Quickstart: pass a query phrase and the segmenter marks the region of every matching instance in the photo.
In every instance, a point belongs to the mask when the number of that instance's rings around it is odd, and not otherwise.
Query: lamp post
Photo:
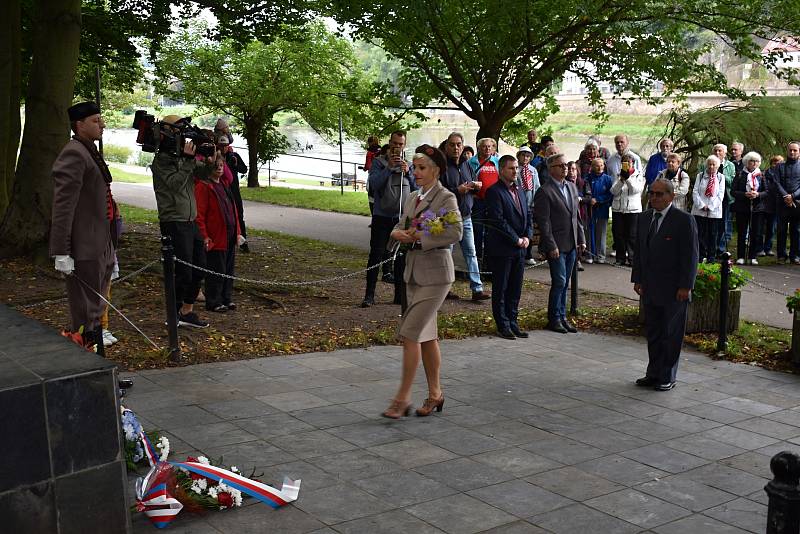
[[[342,107],[342,100],[346,97],[346,93],[342,92],[343,93],[337,93],[340,99],[339,106],[339,141],[340,163],[340,185],[341,195],[345,194],[344,193],[344,184],[343,161],[343,130]]]

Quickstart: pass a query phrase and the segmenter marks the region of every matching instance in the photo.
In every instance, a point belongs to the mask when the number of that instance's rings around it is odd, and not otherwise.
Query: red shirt
[[[478,198],[483,200],[485,198],[486,190],[493,185],[499,180],[499,173],[497,168],[490,158],[480,163],[475,180],[482,182],[482,186],[475,196]]]

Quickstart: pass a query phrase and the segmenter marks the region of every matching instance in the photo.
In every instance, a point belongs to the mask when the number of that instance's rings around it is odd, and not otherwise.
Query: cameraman
[[[181,130],[188,126],[188,119],[182,119],[175,115],[167,115],[160,123],[160,140],[158,150],[151,166],[161,232],[165,236],[170,236],[176,258],[204,268],[206,263],[204,245],[195,221],[197,210],[194,192],[194,176],[205,178],[210,174],[216,156],[214,152],[200,161],[195,158],[196,147],[192,140],[182,141]],[[175,291],[178,304],[178,325],[199,328],[209,327],[208,323],[200,319],[192,309],[204,276],[202,272],[176,261],[175,268]]]

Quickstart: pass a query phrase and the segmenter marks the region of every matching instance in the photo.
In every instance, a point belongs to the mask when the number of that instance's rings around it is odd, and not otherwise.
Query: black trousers
[[[378,264],[389,256],[386,248],[392,231],[399,219],[396,218],[374,215],[372,217],[370,239],[370,250],[368,262],[368,268]],[[369,269],[366,274],[366,283],[365,297],[374,298],[378,275],[378,269]],[[392,273],[393,269],[391,262],[383,263],[383,274]]]
[[[644,305],[646,330],[648,346],[648,364],[646,375],[654,379],[661,384],[675,381],[684,336],[687,317],[688,302],[673,301],[665,305],[658,305],[648,302],[645,298]]]
[[[492,312],[497,329],[501,331],[508,330],[510,326],[518,326],[517,321],[519,304],[523,282],[525,253],[525,249],[520,249],[513,256],[485,256],[492,273]]]
[[[699,216],[695,216],[695,219],[698,233],[699,255],[701,259],[713,260],[716,256],[718,250],[719,234],[720,228],[722,223],[722,219]]]
[[[232,294],[233,280],[227,278],[209,274],[205,279],[206,309],[210,310],[221,304],[229,304],[232,300]],[[226,250],[214,250],[206,252],[207,258],[207,265],[208,269],[231,276],[235,275],[234,274],[236,242],[235,237],[228,239],[228,245]]]
[[[612,232],[614,244],[614,248],[616,252],[616,261],[621,264],[627,260],[632,260],[633,254],[633,249],[637,236],[637,221],[639,213],[628,213],[614,212],[612,220]]]
[[[174,250],[175,257],[199,267],[206,268],[206,254],[204,244],[195,222],[168,222],[160,224],[162,236],[170,236]],[[176,261],[175,266],[175,292],[177,305],[194,303],[201,287],[204,276],[203,272],[189,267]]]
[[[764,213],[758,212],[753,213],[749,212],[736,212],[737,244],[737,258],[750,259],[755,259],[760,251],[763,249],[763,229]],[[749,235],[749,247],[746,239]]]
[[[787,225],[788,227],[788,234],[790,246],[789,253],[789,258],[794,259],[800,257],[800,217],[794,217],[778,216],[777,243],[777,251],[779,257],[786,258],[785,245],[787,238]]]
[[[246,228],[243,213],[243,203],[240,191],[240,186],[238,178],[238,174],[235,174],[229,188],[236,207],[240,227],[241,235],[246,238],[247,236]]]

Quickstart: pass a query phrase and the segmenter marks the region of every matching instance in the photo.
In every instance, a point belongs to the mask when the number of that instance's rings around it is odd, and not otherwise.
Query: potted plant
[[[800,287],[791,295],[786,297],[786,305],[789,311],[793,313],[792,339],[791,348],[792,360],[795,362],[800,362],[800,318],[798,318],[798,310],[800,310]]]
[[[719,331],[719,321],[721,276],[719,263],[699,263],[691,301],[688,307],[687,328],[687,333],[712,331]],[[740,268],[732,266],[729,281],[728,322],[728,331],[732,332],[738,329],[739,315],[741,299],[741,289],[752,277],[750,273]]]

